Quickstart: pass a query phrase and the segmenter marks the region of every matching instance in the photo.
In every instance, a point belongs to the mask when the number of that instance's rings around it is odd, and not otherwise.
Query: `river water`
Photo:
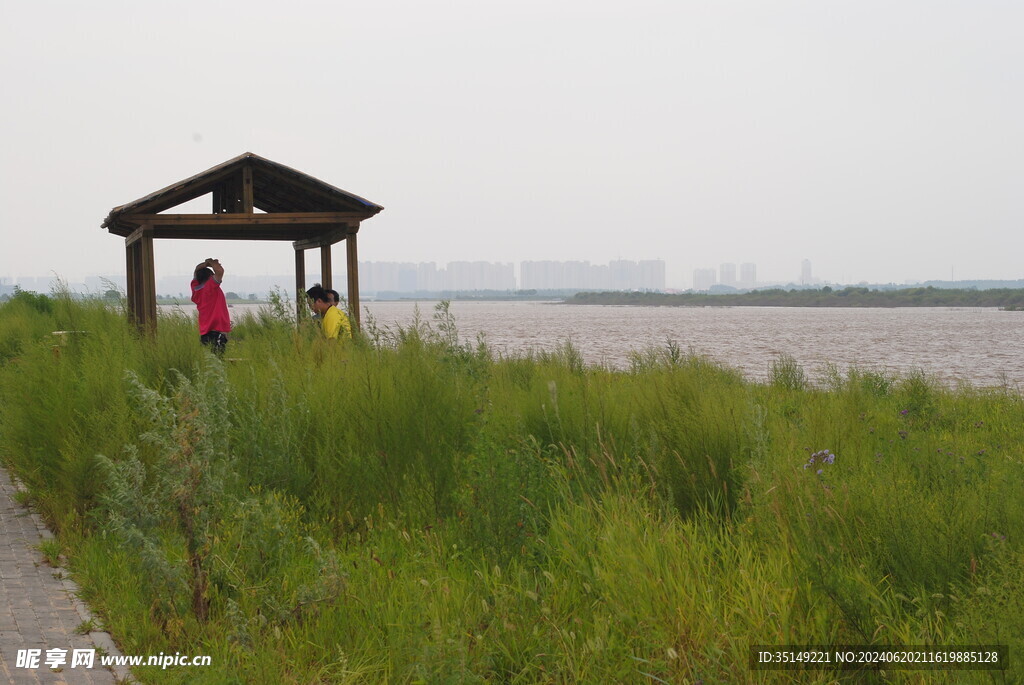
[[[947,383],[966,381],[974,385],[1024,387],[1024,313],[987,308],[830,308],[586,306],[539,302],[493,302],[453,301],[450,306],[461,339],[472,341],[481,333],[494,352],[513,355],[529,349],[551,351],[570,340],[588,363],[628,367],[630,351],[665,346],[671,339],[685,351],[693,351],[738,369],[752,379],[765,379],[771,362],[784,354],[793,357],[812,378],[819,378],[828,363],[844,371],[850,367],[903,374],[919,369]],[[367,310],[379,326],[410,326],[418,306],[421,318],[430,322],[436,302],[383,301],[364,303],[364,324]],[[234,306],[233,318],[253,305]]]

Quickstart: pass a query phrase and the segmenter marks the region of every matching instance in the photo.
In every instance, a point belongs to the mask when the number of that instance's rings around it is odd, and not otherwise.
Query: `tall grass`
[[[80,585],[128,653],[187,652],[215,657],[207,670],[137,670],[146,682],[777,682],[924,682],[919,672],[751,671],[748,650],[754,644],[1006,644],[1021,648],[1024,401],[1007,389],[945,388],[919,373],[903,377],[834,369],[815,387],[793,360],[781,359],[763,386],[668,343],[664,349],[638,351],[628,372],[586,366],[569,343],[555,352],[494,359],[479,341],[462,341],[446,307],[402,330],[377,328],[343,346],[326,343],[306,321],[297,328],[272,308],[236,327],[225,362],[201,350],[188,317],[164,317],[154,338],[136,335],[117,306],[52,298],[17,297],[0,309],[0,457],[28,483],[35,501],[58,530]],[[931,672],[927,682],[1014,682],[1019,672]]]

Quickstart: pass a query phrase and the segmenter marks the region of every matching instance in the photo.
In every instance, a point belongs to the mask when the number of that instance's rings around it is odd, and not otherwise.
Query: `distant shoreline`
[[[476,293],[426,293],[393,297],[365,297],[362,303],[379,302],[437,301],[468,302],[546,302],[555,304],[586,305],[680,307],[802,307],[857,308],[950,307],[976,307],[995,308],[1008,311],[1024,311],[1024,288],[995,288],[991,289],[919,287],[881,290],[854,286],[837,289],[826,287],[819,289],[789,289],[777,288],[738,293],[677,293],[613,291],[605,292],[549,293],[526,292],[515,294],[494,292]],[[192,306],[187,296],[157,296],[157,304],[164,306]],[[270,303],[270,298],[237,297],[226,300],[229,305],[265,305]],[[9,300],[12,296],[0,296],[0,303]]]
[[[816,290],[791,290],[775,289],[744,293],[726,294],[684,293],[679,294],[624,292],[580,293],[566,299],[564,303],[574,305],[682,306],[687,307],[720,306],[871,308],[932,307],[991,307],[1011,311],[1024,311],[1024,289],[992,289],[988,290],[929,288],[907,288],[895,290],[873,290],[863,287],[849,287],[834,291],[828,287]]]

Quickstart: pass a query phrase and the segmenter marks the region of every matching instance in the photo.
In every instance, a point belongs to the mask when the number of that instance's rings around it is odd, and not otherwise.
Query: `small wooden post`
[[[306,307],[305,284],[306,280],[305,271],[305,250],[296,246],[295,250],[296,296],[296,310],[297,322],[301,319],[303,312],[303,307]]]
[[[331,244],[326,242],[320,245],[321,271],[321,284],[324,289],[332,289],[332,249]]]
[[[145,225],[141,227],[142,235],[138,243],[141,260],[140,276],[142,287],[140,326],[149,334],[153,334],[156,329],[156,298],[153,232],[151,226]]]
[[[141,308],[139,302],[139,289],[137,281],[138,275],[138,266],[137,243],[128,242],[126,238],[126,281],[128,314],[132,323],[139,327],[139,312]]]
[[[360,308],[358,274],[357,235],[359,224],[348,224],[348,230],[346,236],[347,260],[347,295],[349,306],[351,322],[355,330],[360,330]]]
[[[126,238],[126,250],[127,288],[129,315],[139,329],[151,334],[156,330],[156,306],[155,273],[153,241],[153,229],[151,225],[143,224]]]
[[[242,212],[250,214],[254,213],[254,198],[253,175],[252,165],[246,163],[242,169]]]

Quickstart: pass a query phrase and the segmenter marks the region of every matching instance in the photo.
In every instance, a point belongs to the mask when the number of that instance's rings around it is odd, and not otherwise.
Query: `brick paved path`
[[[38,516],[15,502],[14,493],[18,490],[5,469],[0,468],[0,679],[6,677],[10,683],[66,683],[70,685],[112,685],[129,676],[128,669],[121,667],[116,675],[100,665],[97,651],[93,668],[71,667],[73,649],[100,650],[109,654],[119,654],[109,634],[98,632],[79,634],[76,630],[92,617],[88,608],[75,597],[76,586],[70,579],[62,578],[62,571],[47,565],[36,546],[44,539],[53,537]],[[40,650],[37,668],[18,667],[18,650]],[[46,665],[47,650],[66,650],[67,663],[55,670]]]

